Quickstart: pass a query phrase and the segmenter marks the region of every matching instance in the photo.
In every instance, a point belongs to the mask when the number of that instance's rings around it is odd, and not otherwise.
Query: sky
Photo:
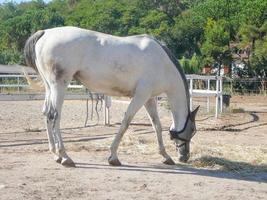
[[[12,1],[17,3],[30,1],[32,0],[0,0],[0,4],[6,2],[11,2]],[[49,2],[52,0],[44,0],[44,2]]]

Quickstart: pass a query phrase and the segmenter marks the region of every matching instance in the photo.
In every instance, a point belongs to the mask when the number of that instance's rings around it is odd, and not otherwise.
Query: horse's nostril
[[[189,149],[187,144],[185,143],[184,143],[178,147],[180,155],[187,155],[189,153]]]

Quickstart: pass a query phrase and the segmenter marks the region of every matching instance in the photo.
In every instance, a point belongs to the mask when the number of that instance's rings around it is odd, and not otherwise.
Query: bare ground
[[[127,106],[121,103],[113,103],[111,111],[111,126],[103,126],[101,120],[99,125],[94,125],[96,120],[88,121],[88,127],[84,127],[85,113],[85,101],[65,101],[62,123],[62,133],[67,151],[76,163],[76,168],[65,168],[53,161],[52,156],[48,151],[44,122],[44,118],[41,114],[42,101],[16,102],[0,102],[0,199],[6,200],[13,199],[109,199],[229,199],[267,199],[267,97],[259,96],[238,96],[231,99],[231,111],[222,115],[216,120],[212,115],[200,114],[197,119],[198,133],[192,141],[192,155],[189,164],[178,163],[174,147],[168,136],[168,130],[171,120],[166,104],[162,103],[159,110],[164,130],[164,139],[167,150],[176,162],[176,166],[167,166],[161,163],[161,157],[157,152],[157,144],[154,132],[143,108],[139,113],[138,113],[122,141],[119,151],[119,157],[123,164],[121,167],[113,167],[108,165],[109,147]]]

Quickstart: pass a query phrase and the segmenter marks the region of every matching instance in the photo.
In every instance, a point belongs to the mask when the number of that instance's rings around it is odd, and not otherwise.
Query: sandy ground
[[[96,120],[88,121],[88,126],[84,127],[85,113],[85,101],[65,101],[62,122],[62,133],[67,151],[76,163],[76,168],[66,168],[54,162],[48,148],[44,123],[44,118],[41,114],[42,101],[10,102],[0,102],[0,199],[6,200],[39,199],[135,199],[222,199],[226,200],[243,199],[267,199],[267,97],[259,96],[232,97],[230,112],[221,115],[219,119],[215,119],[211,114],[199,114],[197,120],[198,132],[192,142],[192,155],[189,164],[182,164],[178,162],[174,146],[169,139],[168,130],[171,120],[166,104],[160,102],[159,111],[164,131],[163,135],[167,150],[177,164],[173,166],[167,166],[161,163],[162,158],[157,152],[157,145],[156,138],[144,109],[138,112],[124,138],[119,149],[119,157],[123,165],[119,167],[108,166],[107,159],[109,152],[109,147],[128,104],[118,103],[113,103],[111,111],[111,126],[102,126],[103,117],[101,113],[99,125],[95,125]]]

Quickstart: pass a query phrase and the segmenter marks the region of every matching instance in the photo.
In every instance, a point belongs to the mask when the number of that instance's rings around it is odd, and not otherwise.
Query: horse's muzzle
[[[189,160],[190,156],[190,142],[185,142],[182,144],[177,146],[177,153],[178,151],[180,155],[177,156],[180,156],[179,159],[180,162],[187,162]]]

